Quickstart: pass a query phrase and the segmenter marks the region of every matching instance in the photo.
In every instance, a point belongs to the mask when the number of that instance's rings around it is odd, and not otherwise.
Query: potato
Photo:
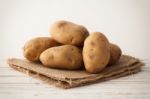
[[[76,47],[72,45],[61,45],[63,46],[53,47],[48,49],[43,52],[42,53],[40,56],[40,60],[45,66],[53,68],[64,69],[72,70],[81,68],[83,65],[82,53],[81,50]]]
[[[85,38],[89,35],[88,30],[84,27],[80,25],[78,25],[74,23],[66,21],[58,21],[54,23],[50,29],[50,32],[53,38],[60,43],[65,44],[80,46],[82,46],[84,43]]]
[[[114,44],[110,43],[110,56],[109,65],[115,64],[120,58],[120,57],[122,53],[121,49],[119,48],[120,47]]]
[[[23,52],[24,57],[31,61],[38,61],[39,59],[39,57],[42,52],[50,47],[61,45],[53,39],[49,37],[36,37],[38,38],[34,38],[30,40],[24,45]]]
[[[83,52],[83,59],[85,67],[87,72],[92,73],[98,73],[100,72],[105,68],[109,61],[110,55],[109,41],[107,39],[102,33],[98,32],[96,32],[92,33],[90,36],[89,35],[86,39],[84,43]]]

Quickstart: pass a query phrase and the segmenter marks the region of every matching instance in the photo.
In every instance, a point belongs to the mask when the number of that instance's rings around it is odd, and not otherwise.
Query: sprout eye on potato
[[[108,65],[110,65],[114,64],[119,60],[122,53],[121,49],[119,48],[120,47],[114,44],[110,43],[110,59]]]
[[[40,60],[45,66],[55,68],[63,69],[67,69],[72,70],[81,68],[83,65],[82,53],[81,50],[74,46],[70,45],[61,45],[63,46],[53,47],[48,49],[43,52],[40,56]]]
[[[85,38],[89,35],[88,31],[84,26],[78,25],[74,23],[66,21],[57,21],[57,23],[56,21],[50,29],[50,32],[53,38],[57,41],[63,44],[67,44],[71,45],[82,46],[84,43]]]
[[[90,36],[89,35],[86,39],[84,43],[83,52],[83,56],[84,64],[87,72],[88,71],[90,73],[98,73],[100,72],[105,68],[109,61],[110,56],[110,52],[109,43],[107,39],[102,33],[98,32],[96,32],[92,33]]]
[[[24,57],[31,61],[38,61],[39,59],[40,54],[45,50],[50,47],[61,45],[53,39],[49,37],[36,37],[38,38],[34,38],[30,40],[24,45],[23,52]]]

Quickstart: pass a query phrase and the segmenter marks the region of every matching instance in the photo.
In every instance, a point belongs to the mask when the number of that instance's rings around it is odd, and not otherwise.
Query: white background
[[[90,32],[99,31],[104,33],[108,37],[109,41],[118,44],[122,49],[124,53],[146,60],[150,59],[150,4],[150,0],[0,0],[0,58],[6,58],[11,56],[22,57],[22,48],[25,42],[33,37],[42,36],[49,36],[48,29],[52,23],[58,20],[66,20],[74,22],[80,24],[84,25]]]
[[[141,59],[145,61],[149,64],[150,54],[150,0],[0,0],[0,55],[1,63],[4,64],[6,59],[9,57],[22,57],[22,48],[25,42],[30,39],[34,37],[41,36],[50,36],[48,29],[52,23],[58,20],[66,20],[74,22],[80,24],[84,25],[90,32],[99,31],[104,33],[108,37],[109,41],[118,44],[121,48],[124,54],[128,54]],[[4,65],[1,65],[1,69],[0,76],[1,74],[0,85],[0,94],[3,99],[6,98],[10,99],[23,98],[21,99],[30,98],[56,98],[63,97],[66,99],[70,96],[76,99],[80,97],[85,98],[94,98],[101,99],[99,98],[112,99],[128,99],[126,98],[133,99],[149,99],[150,91],[150,85],[149,87],[150,80],[149,76],[150,72],[146,67],[143,72],[135,77],[124,78],[117,80],[111,81],[100,84],[73,89],[65,91],[53,88],[45,87],[45,85],[36,85],[37,81],[22,75],[20,73],[14,72]],[[30,83],[20,86],[19,84],[25,83]],[[7,75],[16,75],[15,78]]]

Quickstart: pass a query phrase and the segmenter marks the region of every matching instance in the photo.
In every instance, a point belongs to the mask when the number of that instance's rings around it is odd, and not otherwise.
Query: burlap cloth
[[[72,71],[66,70],[62,70],[58,69],[48,68],[44,66],[40,63],[36,63],[28,61],[24,59],[20,59],[12,58],[7,60],[7,61],[10,66],[11,67],[16,70],[22,72],[40,80],[48,84],[63,88],[70,88],[74,87],[81,86],[98,82],[104,81],[121,77],[139,72],[140,70],[141,72],[141,66],[142,66],[145,64],[138,59],[130,56],[124,55],[122,55],[119,61],[115,64],[111,66],[107,66],[103,71],[97,74],[93,74],[87,73],[84,69],[82,70],[76,70]]]

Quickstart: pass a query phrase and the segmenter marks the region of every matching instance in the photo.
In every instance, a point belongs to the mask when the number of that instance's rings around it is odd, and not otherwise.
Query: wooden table
[[[90,85],[82,87],[79,87],[71,89],[67,89],[67,90],[56,88],[56,87],[43,84],[39,81],[21,73],[13,70],[6,64],[6,60],[2,59],[0,61],[0,99],[51,99],[61,99],[71,99],[69,98],[78,99],[104,99],[150,99],[150,66],[148,61],[146,62],[147,64],[143,68],[142,72],[130,76],[124,77],[114,80],[104,82]]]

